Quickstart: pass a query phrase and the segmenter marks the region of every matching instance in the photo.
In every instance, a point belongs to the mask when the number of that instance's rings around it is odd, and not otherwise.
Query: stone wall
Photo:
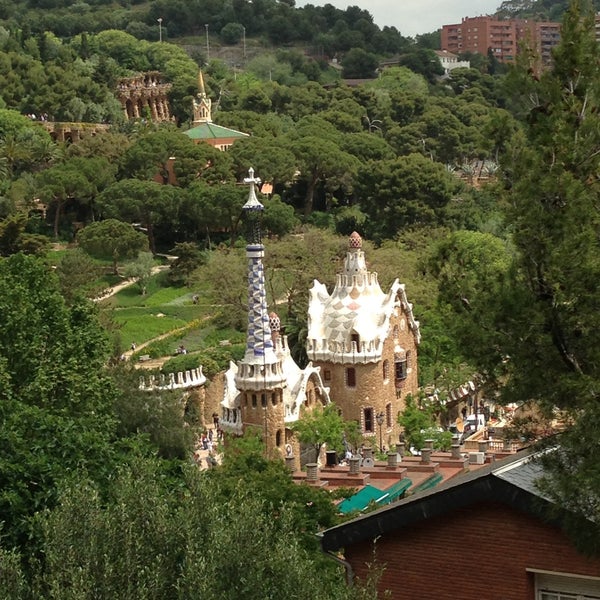
[[[366,437],[373,437],[375,445],[379,445],[379,426],[374,420],[370,432],[365,431],[364,408],[372,408],[373,420],[378,413],[383,413],[385,417],[382,432],[382,443],[388,448],[398,441],[401,429],[397,422],[398,414],[405,408],[405,398],[409,393],[415,395],[418,389],[417,348],[414,334],[408,325],[408,319],[402,308],[398,307],[390,319],[389,334],[384,344],[381,360],[374,363],[350,363],[340,364],[329,362],[319,362],[314,364],[321,367],[321,375],[325,385],[330,387],[330,398],[341,408],[344,419],[359,421]],[[408,362],[406,378],[402,380],[396,380],[394,376],[394,352],[397,345],[408,353]],[[350,387],[347,383],[347,368],[355,368],[356,386]],[[384,378],[384,361],[388,364],[387,371],[388,377]]]

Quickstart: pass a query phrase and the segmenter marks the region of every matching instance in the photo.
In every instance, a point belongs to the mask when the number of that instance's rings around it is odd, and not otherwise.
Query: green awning
[[[399,481],[385,490],[388,495],[384,503],[387,504],[397,500],[403,496],[407,490],[411,487],[413,482],[410,478],[404,478]]]
[[[387,498],[388,493],[370,485],[367,485],[354,495],[346,499],[338,505],[338,510],[344,514],[347,514],[356,511],[363,511],[371,502],[382,503]]]
[[[420,484],[413,489],[413,492],[420,492],[434,487],[442,481],[443,477],[441,473],[435,473]]]

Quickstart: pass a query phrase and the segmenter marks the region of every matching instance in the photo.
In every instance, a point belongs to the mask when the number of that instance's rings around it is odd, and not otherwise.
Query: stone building
[[[308,358],[321,370],[324,384],[330,387],[331,400],[339,406],[345,419],[359,421],[363,435],[374,437],[376,445],[389,447],[398,441],[400,427],[397,422],[398,414],[404,409],[406,394],[416,394],[418,389],[417,368],[417,350],[420,339],[419,323],[415,319],[403,285],[397,279],[386,294],[381,290],[376,273],[367,271],[361,236],[355,231],[350,237],[343,271],[338,274],[334,290],[330,295],[325,285],[315,280],[309,299],[307,349]]]
[[[237,140],[241,138],[248,137],[248,134],[215,124],[212,120],[212,103],[206,92],[202,72],[199,72],[198,84],[199,92],[193,102],[193,127],[184,133],[196,143],[207,143],[220,150],[225,151]]]
[[[305,369],[300,369],[291,356],[286,337],[280,335],[280,321],[275,313],[269,314],[267,308],[263,260],[264,250],[260,235],[260,215],[264,207],[256,198],[255,185],[260,181],[254,178],[254,171],[250,169],[249,176],[245,181],[250,187],[248,200],[243,208],[252,229],[251,242],[245,247],[248,264],[248,324],[245,357],[236,364],[232,362],[225,376],[225,387],[221,410],[220,426],[226,432],[241,435],[250,428],[260,432],[269,455],[300,454],[290,425],[299,419],[302,410],[310,410],[318,405],[324,406],[330,402],[328,389],[324,386],[320,373],[320,369],[309,364]]]
[[[172,87],[170,83],[164,83],[159,72],[149,72],[133,77],[119,79],[117,94],[127,120],[145,118],[155,122],[169,121],[172,119],[167,95]]]

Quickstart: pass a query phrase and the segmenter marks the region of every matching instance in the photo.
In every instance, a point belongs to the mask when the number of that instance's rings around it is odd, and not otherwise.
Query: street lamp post
[[[162,17],[161,17],[157,19],[157,21],[159,25],[159,42],[162,42],[162,21],[163,21]]]
[[[209,36],[209,24],[205,24],[206,38],[206,45],[207,63],[208,63],[210,59],[210,55]]]
[[[383,452],[382,435],[382,428],[385,416],[383,412],[381,412],[376,415],[376,419],[377,423],[379,426],[379,442],[380,440],[379,448],[380,452]]]

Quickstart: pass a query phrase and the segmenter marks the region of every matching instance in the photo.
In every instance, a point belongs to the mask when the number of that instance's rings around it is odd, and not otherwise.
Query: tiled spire
[[[260,216],[264,208],[256,196],[255,185],[260,183],[260,179],[254,177],[254,170],[250,168],[248,177],[243,181],[250,185],[248,199],[243,208],[250,226],[250,239],[246,249],[246,254],[248,261],[248,325],[246,350],[244,362],[253,363],[264,363],[271,364],[276,361],[269,322],[269,314],[267,308],[264,271],[262,260],[264,253],[260,232]]]

